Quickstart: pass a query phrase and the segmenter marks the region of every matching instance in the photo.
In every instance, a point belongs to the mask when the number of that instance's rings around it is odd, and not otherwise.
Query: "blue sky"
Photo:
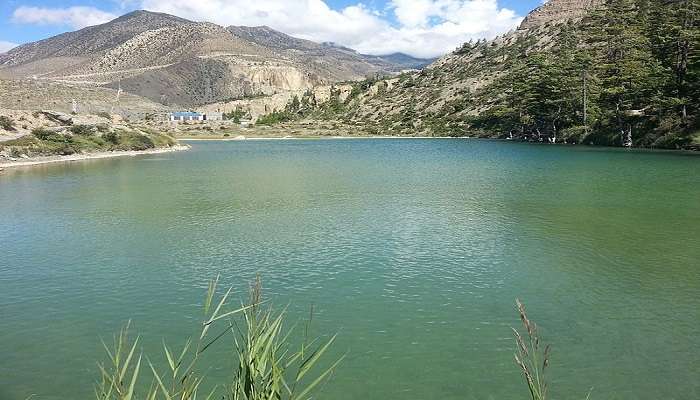
[[[292,35],[318,41],[333,41],[372,55],[400,51],[419,56],[434,56],[446,53],[463,42],[484,37],[488,38],[512,29],[526,13],[541,4],[542,0],[258,0],[167,0],[0,0],[0,51],[7,50],[10,46],[42,39],[64,32],[103,22],[132,10],[142,8],[176,14],[194,20],[204,20],[226,25],[267,25]]]

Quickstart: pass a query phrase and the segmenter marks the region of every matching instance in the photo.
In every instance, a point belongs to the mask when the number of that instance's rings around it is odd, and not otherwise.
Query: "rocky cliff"
[[[528,14],[521,24],[520,29],[531,29],[553,22],[561,22],[570,19],[575,19],[583,17],[587,11],[603,4],[604,0],[550,0]]]

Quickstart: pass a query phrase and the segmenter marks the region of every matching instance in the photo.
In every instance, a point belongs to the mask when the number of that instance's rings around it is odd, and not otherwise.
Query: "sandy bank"
[[[127,156],[133,156],[165,153],[189,150],[191,147],[187,145],[178,145],[168,148],[160,148],[141,151],[122,151],[102,152],[81,154],[77,154],[61,156],[51,156],[33,157],[25,159],[9,160],[0,160],[0,170],[5,168],[33,166],[37,165],[53,163],[69,162],[109,158]]]

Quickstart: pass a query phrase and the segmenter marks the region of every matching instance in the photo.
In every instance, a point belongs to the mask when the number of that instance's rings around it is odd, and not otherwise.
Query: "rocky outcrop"
[[[73,118],[69,115],[59,112],[48,110],[43,110],[39,112],[50,120],[60,124],[64,126],[68,126],[73,125]]]
[[[530,29],[552,22],[562,22],[571,19],[575,19],[583,17],[587,11],[602,4],[605,0],[549,0],[549,1],[531,12],[522,22],[519,29],[523,30]]]

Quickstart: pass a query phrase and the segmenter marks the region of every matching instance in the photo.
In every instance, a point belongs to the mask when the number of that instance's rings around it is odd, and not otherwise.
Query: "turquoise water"
[[[553,349],[550,386],[554,398],[584,399],[591,389],[591,399],[700,399],[700,157],[686,154],[464,140],[357,140],[194,142],[190,152],[106,160],[5,171],[0,177],[0,399],[70,399],[91,398],[97,360],[103,358],[99,337],[109,338],[128,318],[142,337],[144,350],[161,363],[161,337],[178,344],[195,331],[207,280],[220,273],[224,284],[234,286],[239,298],[256,273],[262,274],[267,296],[280,306],[289,305],[290,319],[302,318],[314,304],[316,334],[340,333],[335,352],[349,355],[318,397],[332,399],[511,399],[528,397],[514,362],[510,326],[519,326],[513,300],[521,298]],[[212,380],[221,378],[221,369],[208,373]],[[215,359],[225,365],[223,349]]]

